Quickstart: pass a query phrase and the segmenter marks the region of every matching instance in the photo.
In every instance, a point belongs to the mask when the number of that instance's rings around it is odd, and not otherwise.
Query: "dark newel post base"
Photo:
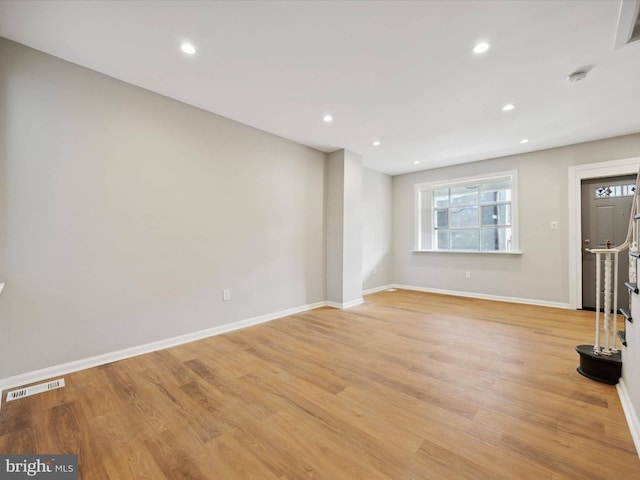
[[[580,357],[580,365],[577,369],[578,373],[593,380],[612,385],[617,384],[621,375],[622,365],[621,354],[618,352],[609,356],[594,354],[593,345],[580,345],[575,348]]]

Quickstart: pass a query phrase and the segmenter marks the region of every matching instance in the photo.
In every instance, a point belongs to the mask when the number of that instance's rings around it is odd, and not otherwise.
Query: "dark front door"
[[[582,258],[582,304],[584,309],[595,309],[596,304],[595,279],[596,273],[595,254],[587,253],[585,248],[605,248],[608,241],[614,246],[618,246],[626,240],[635,184],[636,175],[582,180],[582,207],[581,211],[583,251]],[[618,281],[618,307],[626,307],[627,299],[627,292],[625,288],[621,288],[628,279],[628,255],[626,251],[619,254]],[[603,282],[601,277],[600,300],[602,309],[603,305],[602,291]],[[601,265],[601,271],[604,275],[604,265]]]

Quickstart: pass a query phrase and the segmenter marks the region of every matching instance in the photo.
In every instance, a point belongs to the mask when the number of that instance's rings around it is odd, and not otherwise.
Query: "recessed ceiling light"
[[[323,120],[325,123],[329,123],[333,121],[332,115],[328,114],[326,114],[325,116],[324,114]]]
[[[525,138],[524,138],[519,141],[521,142],[519,143],[524,144],[529,142],[529,139]]]
[[[372,145],[374,146],[378,146],[382,143],[380,141],[376,140],[372,142]]]
[[[587,71],[577,71],[567,76],[567,80],[570,82],[578,82],[586,78],[587,76]]]
[[[190,55],[196,54],[196,50],[193,44],[185,42],[181,44],[180,48],[183,53]]]
[[[515,107],[515,105],[513,104],[506,104],[502,107],[502,111],[510,111],[514,109]]]
[[[473,51],[476,54],[480,54],[485,52],[490,48],[490,44],[489,43],[485,41],[481,41],[474,46]]]
[[[420,163],[420,161],[417,160],[412,163],[415,165],[421,164]]]

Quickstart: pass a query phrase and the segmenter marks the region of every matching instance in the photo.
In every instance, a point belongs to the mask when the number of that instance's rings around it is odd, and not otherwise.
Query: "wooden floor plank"
[[[354,480],[504,479],[545,480],[640,478],[640,465],[615,387],[594,382],[575,373],[579,359],[573,347],[592,340],[593,313],[399,290],[368,295],[365,303],[344,311],[326,307],[277,319],[267,323],[64,376],[67,387],[3,404],[0,413],[0,453],[78,453],[81,478],[90,480],[167,479]]]

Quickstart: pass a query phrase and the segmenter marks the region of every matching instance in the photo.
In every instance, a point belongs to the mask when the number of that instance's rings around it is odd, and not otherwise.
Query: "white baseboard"
[[[616,387],[625,415],[637,453],[640,457],[640,419],[639,412],[635,411],[632,403],[624,380],[621,378],[616,386]]]
[[[323,301],[268,314],[223,325],[150,343],[71,362],[41,369],[10,377],[0,379],[0,394],[5,390],[37,382],[109,363],[168,348],[190,342],[267,322],[275,319],[325,306],[328,304]]]
[[[363,295],[367,295],[375,293],[386,290],[393,287],[392,285],[383,285],[385,286],[381,286],[369,289],[363,291]]]
[[[355,300],[341,304],[336,302],[325,301],[294,308],[239,321],[179,336],[88,358],[54,366],[6,378],[0,380],[0,399],[3,390],[42,381],[51,378],[98,366],[190,342],[270,321],[275,319],[325,306],[343,309],[347,309],[365,303],[362,297]],[[377,287],[363,292],[365,295],[392,288],[484,299],[507,302],[528,304],[562,308],[569,308],[569,304],[475,293],[396,284]]]
[[[361,304],[364,303],[364,299],[361,297],[357,299],[349,302],[344,303],[340,303],[327,301],[326,305],[330,307],[342,309],[347,309]]]
[[[512,297],[461,291],[448,290],[425,287],[421,287],[405,285],[395,284],[390,286],[390,287],[394,288],[433,293],[455,296],[483,299],[504,302],[524,304],[551,307],[557,308],[570,309],[569,303],[553,302],[541,300]]]

